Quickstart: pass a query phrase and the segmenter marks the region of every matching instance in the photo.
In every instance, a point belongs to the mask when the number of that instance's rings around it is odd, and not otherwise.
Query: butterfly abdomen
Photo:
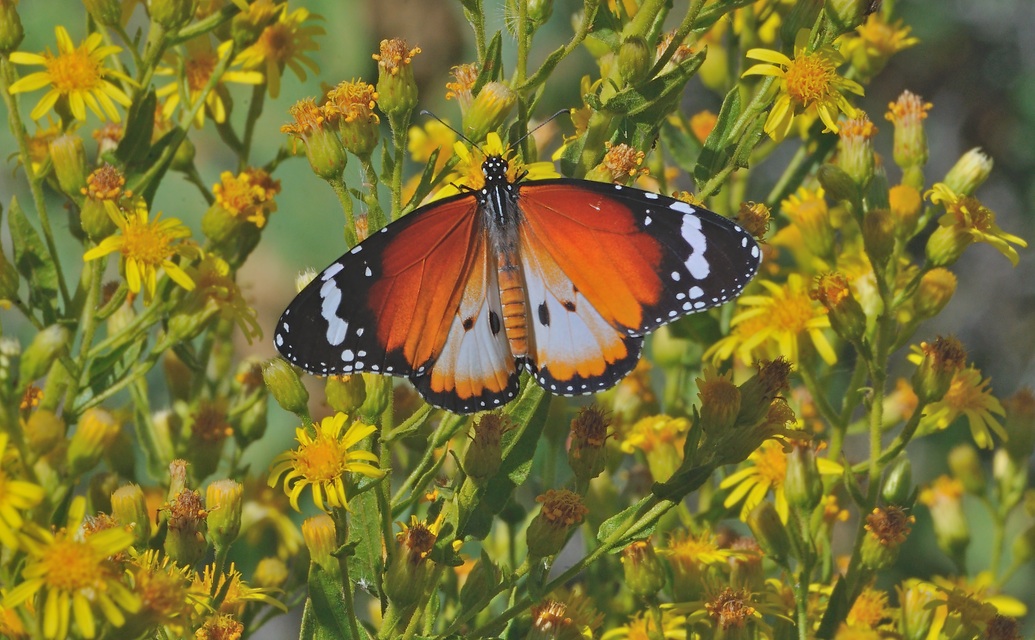
[[[525,289],[517,256],[515,252],[501,252],[498,261],[498,274],[501,304],[503,315],[503,325],[513,355],[518,358],[525,357],[528,352],[527,310]]]

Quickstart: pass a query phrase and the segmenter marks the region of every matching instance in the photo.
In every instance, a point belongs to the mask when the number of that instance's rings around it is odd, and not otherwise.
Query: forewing
[[[640,336],[682,316],[721,304],[735,297],[756,273],[762,255],[752,236],[732,221],[714,213],[665,196],[618,185],[577,180],[561,179],[527,182],[519,189],[523,231],[542,254],[548,254],[577,290],[607,323],[631,336]]]

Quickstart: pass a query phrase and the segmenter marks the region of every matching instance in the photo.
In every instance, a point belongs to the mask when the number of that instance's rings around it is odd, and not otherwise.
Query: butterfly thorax
[[[491,310],[488,318],[493,335],[497,335],[503,325],[512,354],[520,360],[528,354],[528,339],[526,289],[520,266],[518,230],[519,215],[517,182],[511,182],[507,176],[508,162],[500,156],[489,156],[483,163],[484,185],[478,195],[479,209],[484,218],[496,264],[499,292],[503,316],[502,323]]]

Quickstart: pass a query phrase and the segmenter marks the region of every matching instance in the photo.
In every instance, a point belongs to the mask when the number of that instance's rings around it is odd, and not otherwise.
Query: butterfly
[[[274,332],[274,345],[287,360],[312,374],[335,375],[369,372],[407,377],[428,403],[462,415],[500,407],[517,396],[522,369],[549,392],[569,396],[597,392],[613,386],[636,366],[646,334],[683,316],[722,304],[737,296],[759,268],[762,253],[751,235],[731,220],[683,201],[621,185],[566,178],[526,180],[524,173],[509,179],[506,154],[488,154],[481,166],[485,186],[426,204],[393,222],[359,244],[318,274],[286,308]]]

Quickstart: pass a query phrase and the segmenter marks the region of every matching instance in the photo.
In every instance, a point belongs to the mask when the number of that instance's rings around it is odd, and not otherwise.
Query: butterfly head
[[[508,177],[509,163],[502,155],[494,155],[488,155],[482,164],[482,171],[484,178],[486,189],[491,189],[495,187],[505,186],[511,182]]]

